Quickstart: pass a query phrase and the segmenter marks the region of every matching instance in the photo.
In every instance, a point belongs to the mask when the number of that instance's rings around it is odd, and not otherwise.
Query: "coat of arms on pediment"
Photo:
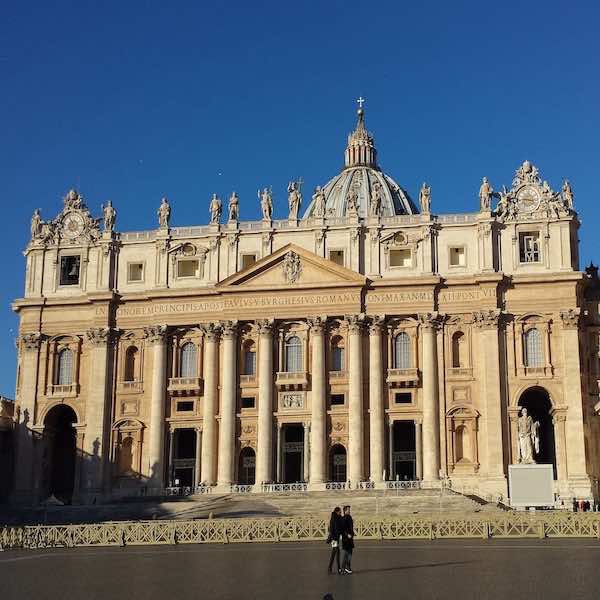
[[[491,192],[498,200],[495,212],[496,216],[505,221],[517,220],[523,218],[556,218],[568,216],[573,209],[573,194],[569,182],[565,181],[561,191],[557,192],[552,189],[547,181],[541,179],[539,171],[530,161],[526,160],[516,171],[510,191],[503,185],[502,192]]]
[[[31,243],[50,244],[62,241],[69,243],[81,242],[88,243],[95,243],[100,236],[99,219],[93,218],[87,207],[82,196],[72,188],[63,199],[63,209],[57,217],[50,221],[42,221],[39,209],[35,209],[31,222]]]
[[[285,256],[282,263],[283,272],[286,282],[292,284],[297,282],[300,277],[302,269],[302,265],[300,257],[295,251],[289,251]]]

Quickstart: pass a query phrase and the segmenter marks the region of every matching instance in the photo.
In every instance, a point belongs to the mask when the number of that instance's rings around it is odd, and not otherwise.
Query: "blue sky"
[[[171,198],[174,225],[207,223],[209,198],[214,191],[225,199],[233,189],[239,193],[242,219],[258,217],[257,187],[273,186],[276,216],[285,214],[286,181],[302,175],[306,192],[336,174],[342,164],[346,135],[354,127],[357,96],[365,96],[367,125],[374,134],[382,167],[416,198],[422,181],[431,183],[433,208],[438,213],[476,210],[480,178],[486,174],[496,189],[510,183],[515,169],[527,157],[555,189],[566,176],[573,184],[576,206],[582,218],[582,263],[600,259],[594,240],[598,226],[597,195],[600,112],[600,9],[595,2],[237,2],[5,2],[0,23],[0,75],[1,107],[0,184],[4,225],[0,241],[4,270],[0,308],[0,393],[13,397],[15,373],[14,340],[18,325],[9,303],[24,293],[24,249],[33,208],[40,207],[45,218],[54,217],[61,207],[61,198],[71,186],[79,187],[93,213],[109,198],[118,210],[117,230],[155,228],[155,211],[163,194]]]

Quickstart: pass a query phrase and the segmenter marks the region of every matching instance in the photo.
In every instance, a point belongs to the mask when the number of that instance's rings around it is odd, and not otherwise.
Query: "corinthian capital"
[[[237,335],[238,325],[238,320],[229,320],[221,323],[222,334],[224,339],[233,339]]]
[[[476,326],[482,329],[497,329],[500,321],[501,315],[501,309],[488,309],[490,310],[479,311],[473,313],[473,321]]]
[[[148,326],[143,329],[144,333],[144,337],[148,340],[149,343],[162,343],[165,339],[168,329],[166,325],[154,325]]]
[[[214,342],[218,341],[221,331],[220,324],[211,322],[204,325],[201,328],[208,342]]]
[[[260,319],[256,321],[256,322],[259,333],[259,335],[272,335],[274,326],[274,319]]]
[[[364,313],[361,313],[357,315],[348,315],[344,318],[347,325],[349,333],[360,333],[363,327],[365,319]]]
[[[377,335],[381,333],[381,330],[385,322],[385,316],[372,316],[369,321],[369,331],[370,335]]]
[[[425,329],[430,329],[437,330],[441,324],[442,319],[438,312],[434,311],[429,313],[421,313],[418,315],[418,319],[421,326]]]
[[[326,317],[316,316],[314,317],[310,317],[307,319],[310,329],[310,333],[314,335],[323,334],[326,323]]]
[[[28,351],[35,350],[39,349],[42,339],[42,335],[41,332],[29,332],[31,333],[26,333],[21,336],[21,342],[23,349]]]
[[[579,325],[580,319],[580,308],[574,308],[576,309],[570,308],[572,309],[565,309],[560,311],[560,316],[562,323],[563,328],[568,329],[577,329]]]
[[[106,327],[102,328],[91,328],[86,331],[86,339],[91,345],[98,346],[106,345],[110,341],[111,333],[111,329]]]

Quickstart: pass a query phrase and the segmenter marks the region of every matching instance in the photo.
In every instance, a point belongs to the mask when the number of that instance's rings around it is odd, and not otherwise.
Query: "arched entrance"
[[[347,469],[346,471],[347,459],[346,450],[344,446],[340,444],[336,444],[331,448],[330,453],[329,467],[330,479],[333,482],[345,482],[347,479]]]
[[[256,458],[254,449],[250,447],[246,447],[240,452],[238,474],[238,480],[240,485],[255,485],[255,478]]]
[[[74,488],[76,457],[76,430],[72,425],[78,421],[73,409],[66,405],[59,405],[54,407],[49,411],[44,420],[44,439],[46,443],[47,458],[46,463],[48,482],[48,496],[52,495],[66,503],[70,503],[73,495]]]
[[[557,478],[554,427],[551,414],[552,408],[552,404],[548,393],[544,388],[536,386],[525,390],[521,396],[518,403],[520,408],[526,408],[534,423],[537,421],[540,425],[539,430],[540,446],[538,455],[533,456],[538,464],[553,464],[554,478]]]

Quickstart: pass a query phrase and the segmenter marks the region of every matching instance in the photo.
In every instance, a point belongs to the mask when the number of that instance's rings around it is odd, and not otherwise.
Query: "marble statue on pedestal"
[[[287,188],[288,194],[289,218],[291,220],[297,220],[299,211],[302,201],[302,197],[300,189],[301,185],[301,181],[290,181]]]
[[[534,422],[531,416],[529,416],[526,408],[521,408],[521,415],[518,420],[518,437],[519,463],[524,464],[535,464],[534,454],[539,454],[540,441],[539,434],[539,422]]]
[[[239,199],[235,191],[233,191],[229,199],[228,210],[228,221],[239,221]]]
[[[318,218],[323,218],[325,214],[325,210],[326,202],[325,195],[321,187],[322,186],[317,186],[314,193],[312,197],[313,203],[313,215]]]
[[[157,212],[159,224],[159,228],[168,228],[171,214],[171,208],[169,203],[166,197],[162,197],[161,203]]]
[[[263,220],[268,221],[272,219],[273,204],[271,191],[265,187],[262,191],[258,190],[258,197],[260,200],[261,209],[263,217]]]
[[[373,185],[371,192],[370,203],[370,212],[371,216],[380,216],[381,210],[381,185],[377,180]]]
[[[483,177],[479,192],[480,204],[480,211],[487,211],[491,210],[491,200],[493,193],[493,189],[488,180],[487,177]]]
[[[218,224],[220,221],[222,210],[222,204],[220,198],[214,193],[209,204],[210,218],[210,225]]]
[[[116,211],[112,205],[112,201],[108,200],[106,205],[102,205],[103,214],[104,220],[104,231],[113,231],[116,220]]]
[[[431,187],[424,182],[420,190],[419,199],[422,214],[430,214],[431,208]]]
[[[40,209],[36,208],[34,211],[31,221],[31,235],[32,241],[36,239],[41,236],[42,230],[42,221],[40,213]]]

